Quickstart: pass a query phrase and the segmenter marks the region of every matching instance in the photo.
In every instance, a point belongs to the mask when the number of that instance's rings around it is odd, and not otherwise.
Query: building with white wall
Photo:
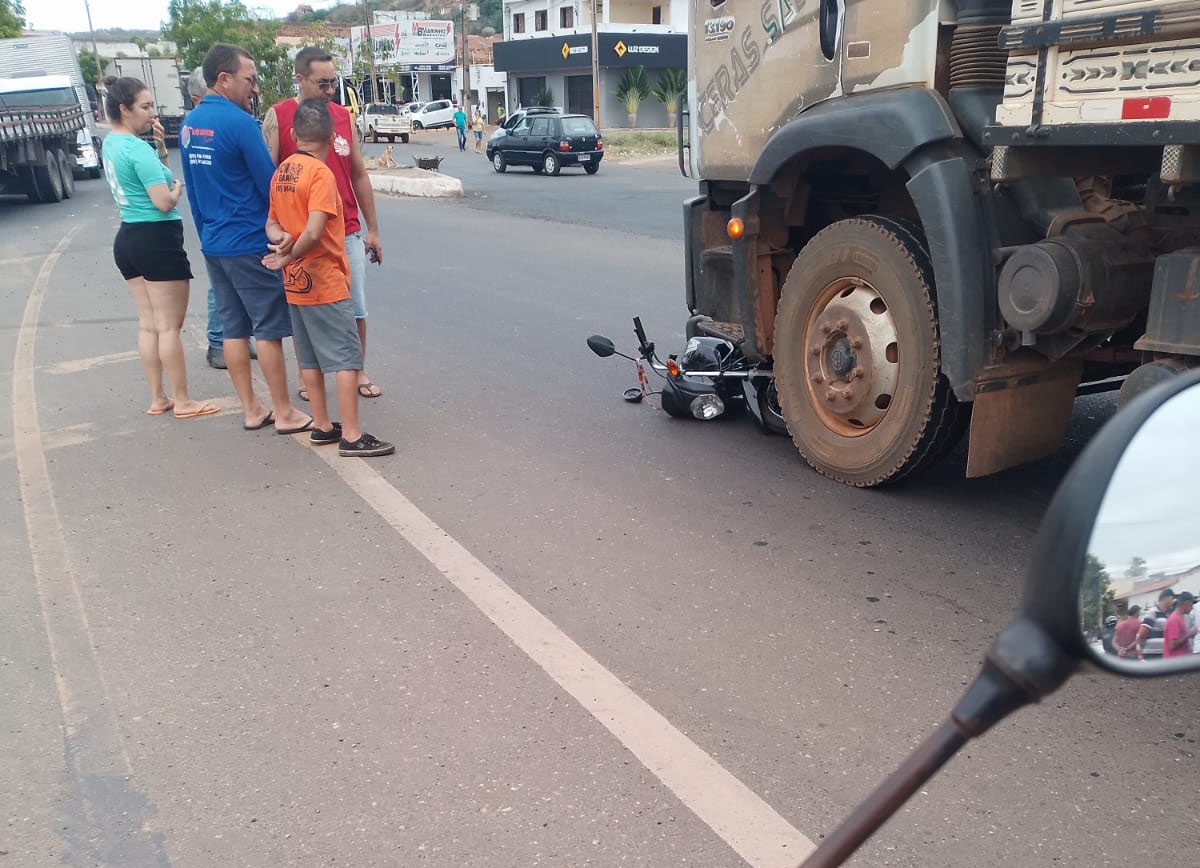
[[[533,103],[539,91],[549,90],[553,104],[568,112],[593,115],[591,15],[595,4],[599,64],[601,127],[627,126],[626,110],[612,93],[627,68],[645,66],[652,88],[663,69],[687,69],[687,3],[683,0],[504,0],[505,41],[494,46],[494,69],[508,73],[508,110]],[[666,108],[651,96],[639,107],[638,127],[666,127]]]

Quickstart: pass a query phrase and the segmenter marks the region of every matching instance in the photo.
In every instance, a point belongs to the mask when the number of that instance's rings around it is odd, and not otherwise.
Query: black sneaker
[[[394,444],[381,441],[364,431],[360,438],[354,442],[350,442],[344,439],[340,439],[339,446],[339,455],[345,457],[374,457],[390,455],[395,452]]]
[[[311,431],[310,436],[310,442],[315,445],[327,445],[339,442],[341,438],[342,427],[340,423],[335,421],[331,423],[332,427],[328,430],[322,430],[314,426]]]

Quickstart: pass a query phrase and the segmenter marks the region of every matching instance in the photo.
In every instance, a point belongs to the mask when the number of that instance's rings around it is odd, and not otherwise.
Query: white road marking
[[[753,868],[793,868],[816,846],[790,824],[774,809],[717,762],[566,635],[414,505],[364,460],[340,458],[331,448],[312,447],[353,490],[491,620],[523,651],[602,724],[687,806]],[[307,443],[307,435],[297,435],[298,442]]]
[[[13,439],[21,497],[36,586],[46,631],[73,770],[80,779],[89,776],[130,776],[133,768],[119,733],[115,712],[96,650],[79,584],[69,557],[65,536],[57,509],[43,447],[35,390],[35,348],[37,328],[48,280],[63,252],[83,225],[69,231],[45,259],[30,292],[18,332],[14,356],[12,403]]]

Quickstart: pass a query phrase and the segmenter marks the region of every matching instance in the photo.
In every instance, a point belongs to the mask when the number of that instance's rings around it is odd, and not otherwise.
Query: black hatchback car
[[[535,114],[524,117],[505,135],[488,142],[486,153],[496,172],[504,172],[508,166],[530,165],[535,173],[557,175],[564,166],[580,166],[589,174],[596,174],[603,156],[603,143],[601,135],[588,115],[561,115]]]

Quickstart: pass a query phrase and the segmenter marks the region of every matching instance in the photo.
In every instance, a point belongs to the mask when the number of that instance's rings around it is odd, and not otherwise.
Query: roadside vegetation
[[[619,131],[609,130],[604,132],[603,138],[606,153],[619,158],[669,155],[676,153],[676,134],[672,131]]]

